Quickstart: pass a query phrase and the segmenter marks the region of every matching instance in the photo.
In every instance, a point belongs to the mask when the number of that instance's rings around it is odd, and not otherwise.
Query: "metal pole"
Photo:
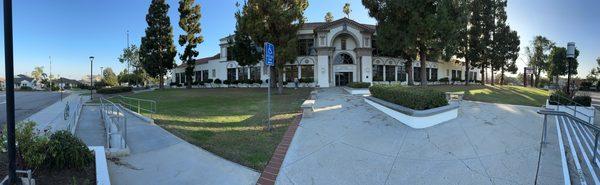
[[[567,63],[568,67],[568,71],[567,86],[567,94],[571,95],[570,94],[570,90],[571,92],[570,87],[571,71],[571,60],[573,59],[568,58],[568,62]]]
[[[93,100],[93,59],[91,59],[90,62],[90,99]]]
[[[16,183],[16,156],[15,133],[15,107],[14,80],[14,74],[13,41],[12,11],[12,0],[4,0],[4,49],[5,55],[6,89],[6,98],[7,120],[7,124],[8,156],[8,177],[9,175],[8,183],[12,184]]]
[[[271,114],[271,80],[272,82],[271,78],[272,74],[271,73],[271,66],[267,64],[269,77],[268,82],[268,109],[267,126],[267,130],[271,131],[271,124],[270,120]]]
[[[547,131],[547,114],[544,114],[544,118],[543,129],[543,134],[542,143],[543,145],[546,141]]]

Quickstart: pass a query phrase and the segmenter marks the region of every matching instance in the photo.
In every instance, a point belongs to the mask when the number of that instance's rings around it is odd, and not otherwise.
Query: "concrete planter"
[[[111,184],[107,164],[106,156],[105,151],[103,146],[89,146],[88,148],[94,153],[96,172],[96,180],[97,184],[102,185],[109,185]]]
[[[404,124],[408,126],[416,129],[420,129],[430,127],[453,119],[457,118],[459,105],[456,103],[451,102],[449,105],[426,110],[416,110],[405,107],[373,97],[368,96],[363,99],[369,104]]]
[[[357,95],[365,95],[370,94],[370,92],[368,88],[356,88],[344,87],[343,89],[350,94]]]
[[[594,122],[595,114],[595,108],[591,106],[590,107],[582,106],[577,106],[557,105],[551,105],[547,99],[546,101],[546,108],[553,109],[553,110],[562,111],[585,121],[588,121],[592,123]]]

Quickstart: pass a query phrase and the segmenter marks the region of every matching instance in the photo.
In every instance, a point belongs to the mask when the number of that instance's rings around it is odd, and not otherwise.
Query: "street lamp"
[[[90,61],[90,100],[93,100],[93,89],[92,91],[93,83],[93,64],[94,56],[91,56],[89,57]]]
[[[569,42],[567,45],[567,53],[566,51],[567,63],[568,74],[567,83],[567,93],[570,93],[571,89],[570,91],[571,86],[570,83],[571,75],[571,71],[572,61],[574,60],[575,56],[575,43],[573,42]]]

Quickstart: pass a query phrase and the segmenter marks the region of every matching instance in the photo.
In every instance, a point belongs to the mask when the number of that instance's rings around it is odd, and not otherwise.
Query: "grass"
[[[132,97],[156,100],[158,112],[152,116],[157,124],[186,141],[201,147],[224,158],[260,171],[265,167],[287,128],[299,114],[302,101],[308,97],[311,89],[303,88],[295,90],[286,88],[283,95],[272,94],[272,115],[271,120],[274,130],[270,132],[264,130],[267,118],[267,89],[245,88],[229,88],[227,89],[173,89],[159,90],[130,95]]]
[[[538,107],[544,105],[547,98],[548,98],[550,91],[542,89],[528,87],[504,85],[500,86],[500,85],[493,86],[487,85],[478,85],[472,84],[468,86],[458,85],[449,85],[429,86],[423,88],[430,88],[446,92],[458,92],[462,91],[466,93],[464,99],[468,100],[485,102],[521,105],[534,106]]]

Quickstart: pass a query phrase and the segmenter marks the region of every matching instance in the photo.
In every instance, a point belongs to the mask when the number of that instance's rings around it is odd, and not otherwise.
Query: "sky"
[[[13,0],[13,19],[15,74],[30,74],[35,66],[43,66],[46,73],[50,73],[50,61],[52,61],[52,74],[74,79],[78,79],[90,73],[89,55],[95,57],[93,70],[95,75],[100,73],[100,67],[110,67],[117,73],[125,68],[125,64],[119,63],[117,58],[127,45],[127,31],[129,31],[129,43],[138,45],[146,27],[145,17],[151,0],[104,0],[100,1],[82,0],[77,1],[67,0]],[[600,1],[586,0],[509,0],[507,11],[510,26],[520,34],[522,53],[535,35],[542,35],[562,46],[566,46],[567,42],[576,42],[578,48],[581,52],[580,59],[579,75],[584,77],[596,65],[595,58],[600,57],[600,19]],[[219,52],[219,39],[233,33],[235,26],[234,12],[236,11],[236,0],[196,0],[202,7],[201,29],[204,40],[197,49],[200,53],[199,57],[211,56]],[[323,21],[326,12],[332,12],[335,19],[343,17],[342,8],[345,2],[351,3],[352,12],[350,18],[362,23],[376,24],[375,20],[369,17],[368,12],[359,0],[309,0],[309,7],[305,12],[308,22]],[[174,30],[175,39],[182,31],[178,26],[177,0],[166,0],[170,6],[169,14]],[[520,57],[518,63],[521,71],[527,61],[524,57]],[[0,44],[1,60],[4,64],[4,45]],[[0,75],[4,76],[4,65],[0,65]],[[0,39],[4,40],[2,33]],[[182,51],[180,46],[177,51]]]

